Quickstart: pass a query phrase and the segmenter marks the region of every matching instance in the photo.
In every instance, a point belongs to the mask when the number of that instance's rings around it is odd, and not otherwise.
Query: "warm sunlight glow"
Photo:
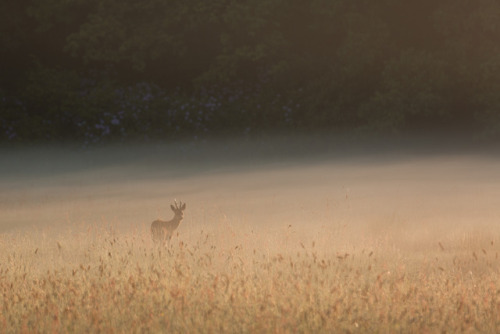
[[[34,327],[41,331],[96,332],[100,331],[135,332],[145,331],[192,332],[435,332],[444,327],[451,332],[475,331],[492,332],[497,328],[499,253],[498,202],[500,161],[488,155],[452,150],[437,153],[431,146],[412,150],[378,147],[348,150],[322,145],[322,140],[306,142],[290,138],[247,142],[145,146],[79,151],[60,149],[4,152],[9,159],[2,162],[0,237],[0,287],[4,297],[0,315],[0,325],[7,332]],[[151,237],[151,221],[178,217],[185,203],[182,223],[172,230],[171,241],[155,244]],[[175,198],[184,201],[171,206]]]

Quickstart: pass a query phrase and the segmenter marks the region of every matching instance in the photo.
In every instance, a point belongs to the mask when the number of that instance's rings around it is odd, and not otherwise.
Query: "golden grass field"
[[[500,333],[500,229],[498,225],[500,189],[500,163],[495,159],[460,154],[418,157],[398,156],[374,161],[357,158],[279,163],[205,166],[201,161],[195,171],[168,162],[160,168],[153,157],[144,165],[120,162],[119,166],[97,163],[76,169],[64,164],[66,157],[60,152],[51,156],[51,164],[64,165],[54,173],[35,173],[35,166],[19,170],[0,166],[2,186],[0,190],[0,333],[323,333]],[[156,218],[171,218],[170,204],[175,197],[187,203],[185,217],[168,248],[159,248],[152,243],[148,225]],[[20,161],[41,159],[35,153],[10,155]]]
[[[421,243],[408,237],[405,243],[393,236],[382,238],[350,235],[349,240],[340,240],[343,232],[325,233],[317,241],[301,237],[301,231],[286,226],[280,231],[233,230],[230,226],[220,226],[213,230],[177,236],[169,249],[158,249],[151,243],[147,229],[125,234],[117,232],[111,227],[92,227],[85,231],[68,231],[55,237],[47,237],[42,231],[0,237],[0,290],[3,299],[0,315],[0,331],[4,333],[61,332],[124,333],[148,332],[217,333],[225,332],[282,333],[314,332],[377,333],[498,332],[500,325],[499,239],[487,233],[463,233],[435,243]]]

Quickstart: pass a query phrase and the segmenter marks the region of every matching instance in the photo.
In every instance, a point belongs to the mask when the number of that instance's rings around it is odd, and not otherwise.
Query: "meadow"
[[[462,333],[478,332],[493,333],[500,331],[500,237],[495,197],[499,192],[498,160],[468,154],[428,155],[422,156],[394,154],[369,160],[366,155],[357,155],[337,160],[323,156],[307,163],[296,159],[228,165],[231,149],[221,152],[227,160],[187,169],[157,160],[157,150],[137,166],[137,154],[126,165],[116,150],[113,157],[117,165],[102,162],[91,166],[95,152],[76,162],[69,153],[9,153],[11,166],[24,166],[16,169],[1,164],[0,220],[0,333],[62,332],[125,333],[153,332],[184,333]],[[157,247],[152,243],[149,228],[156,217],[172,218],[168,207],[175,197],[187,203],[186,215],[168,247]],[[35,164],[40,169],[37,174],[21,161],[35,161],[51,154],[49,165]],[[189,156],[183,163],[194,166]]]
[[[47,237],[43,232],[5,236],[0,237],[0,289],[2,296],[0,326],[3,333],[63,332],[119,333],[124,332],[177,332],[186,333],[255,332],[299,333],[304,332],[378,333],[498,332],[500,324],[499,238],[486,233],[465,233],[434,243],[426,243],[389,237],[381,238],[351,235],[348,241],[341,234],[326,234],[318,239],[307,239],[292,226],[275,232],[234,230],[229,226],[220,226],[214,230],[174,237],[171,248],[158,248],[152,244],[147,229],[125,234],[117,232],[111,227],[92,226],[86,231],[68,231],[56,237]]]

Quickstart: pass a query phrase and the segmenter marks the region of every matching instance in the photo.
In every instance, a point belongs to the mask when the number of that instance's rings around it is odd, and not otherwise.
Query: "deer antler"
[[[173,205],[172,204],[172,209],[176,208],[174,209],[179,210],[183,210],[183,204],[184,206],[185,208],[185,202],[184,205],[181,200],[178,204],[175,198],[174,202],[175,206]]]
[[[182,204],[183,204],[181,200],[178,204],[175,198],[174,202],[175,206],[176,209],[180,210],[182,208]]]

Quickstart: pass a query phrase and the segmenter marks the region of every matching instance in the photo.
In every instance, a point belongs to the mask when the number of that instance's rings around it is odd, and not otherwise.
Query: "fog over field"
[[[120,231],[147,231],[149,224],[157,218],[170,219],[173,215],[169,206],[176,199],[187,203],[185,218],[178,230],[177,240],[185,240],[201,231],[232,229],[269,231],[270,240],[258,240],[261,247],[271,244],[276,236],[289,232],[297,240],[321,240],[326,234],[340,241],[337,245],[323,245],[336,251],[343,241],[373,236],[383,238],[390,235],[401,247],[440,242],[461,233],[497,233],[500,214],[500,161],[492,149],[479,149],[473,145],[454,145],[452,140],[389,140],[370,141],[317,136],[313,137],[279,137],[244,140],[125,146],[85,149],[66,147],[43,147],[28,149],[3,149],[0,156],[0,233],[22,233],[34,228],[47,233],[85,228],[92,225],[109,225]]]
[[[62,332],[277,333],[299,332],[384,333],[500,332],[500,288],[497,277],[500,270],[500,231],[499,226],[500,162],[494,149],[457,139],[417,138],[374,140],[321,136],[276,137],[141,145],[119,145],[90,149],[70,147],[47,147],[2,150],[0,168],[0,289],[3,295],[0,316],[0,332]],[[157,217],[168,221],[173,215],[169,205],[176,199],[187,204],[184,218],[167,247],[154,246],[149,227]]]

